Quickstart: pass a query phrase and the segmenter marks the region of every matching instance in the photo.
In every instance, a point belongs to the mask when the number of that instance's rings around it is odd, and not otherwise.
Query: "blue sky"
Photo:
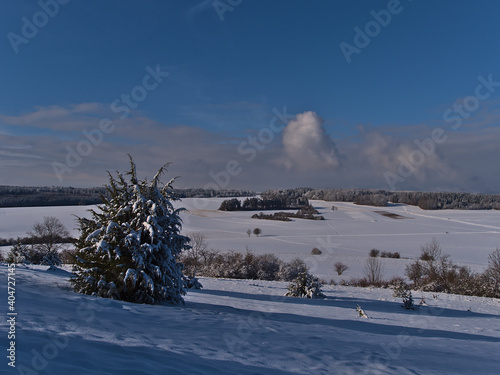
[[[265,188],[304,186],[321,187],[366,187],[392,189],[498,192],[500,177],[498,163],[498,122],[500,69],[498,43],[500,32],[497,19],[500,7],[496,1],[461,2],[453,1],[302,1],[226,0],[208,1],[45,0],[5,2],[1,5],[0,82],[0,184],[95,186],[106,182],[106,170],[125,169],[127,152],[133,155],[144,174],[150,176],[163,162],[172,161],[171,174],[180,176],[178,187]],[[340,46],[344,43],[357,51],[346,57]],[[106,132],[98,127],[103,118],[112,121]]]

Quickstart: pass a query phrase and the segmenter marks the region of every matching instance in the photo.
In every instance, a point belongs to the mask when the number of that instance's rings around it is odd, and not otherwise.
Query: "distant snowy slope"
[[[16,305],[18,314],[16,370],[9,369],[5,355],[0,370],[7,374],[27,373],[52,374],[155,374],[244,374],[423,374],[498,374],[500,370],[500,300],[439,294],[435,300],[431,294],[424,294],[428,305],[417,311],[405,311],[400,306],[400,300],[392,297],[390,290],[337,287],[325,287],[326,300],[309,300],[283,297],[287,284],[278,282],[202,279],[205,289],[188,292],[185,306],[160,306],[140,305],[74,294],[69,288],[67,271],[46,272],[46,266],[33,269],[16,268]],[[356,303],[366,311],[370,319],[356,317]],[[0,294],[6,311],[6,282],[2,282]],[[2,348],[6,342],[6,326],[3,318],[2,329]],[[0,277],[6,281],[7,267],[0,264]]]
[[[188,209],[181,216],[184,222],[183,233],[202,232],[207,236],[209,248],[225,251],[231,250],[244,252],[247,248],[256,253],[273,253],[286,261],[299,257],[305,260],[315,275],[328,281],[363,277],[363,269],[370,249],[375,248],[382,251],[399,252],[402,257],[416,259],[420,253],[420,247],[435,238],[440,242],[444,253],[450,254],[455,263],[471,266],[476,272],[482,272],[488,261],[488,255],[500,246],[500,211],[486,210],[448,210],[426,211],[414,206],[396,205],[384,207],[361,206],[350,203],[310,201],[327,220],[317,221],[298,219],[288,222],[252,219],[253,211],[227,212],[217,211],[224,198],[186,198],[174,205]],[[23,236],[34,224],[45,216],[57,216],[73,234],[77,235],[75,216],[88,216],[87,210],[94,206],[71,206],[65,207],[0,208],[0,238]],[[384,266],[384,278],[388,279],[394,276],[404,276],[405,266],[412,261],[408,259],[382,259]],[[341,277],[336,274],[332,265],[338,261],[345,263],[349,268]],[[258,227],[262,229],[261,237],[248,236],[246,231]],[[311,250],[316,247],[324,253],[320,256],[311,256]],[[384,211],[395,216],[382,215]],[[332,206],[338,208],[334,212]]]

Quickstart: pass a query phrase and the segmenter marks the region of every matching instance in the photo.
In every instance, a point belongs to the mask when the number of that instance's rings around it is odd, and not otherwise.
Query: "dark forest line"
[[[0,186],[0,207],[4,208],[11,207],[59,206],[86,205],[93,205],[102,203],[101,194],[106,196],[107,192],[104,187],[81,188],[67,187],[37,187],[15,186]],[[220,190],[191,188],[193,189],[176,189],[172,192],[179,198],[192,198],[229,197],[242,196],[240,197],[254,196],[256,192],[241,190],[231,189]]]
[[[265,203],[260,200],[254,199],[249,200],[248,207],[241,208],[251,210],[297,208],[307,203],[307,199],[344,202],[353,202],[357,204],[385,207],[391,204],[405,204],[417,206],[423,209],[431,210],[444,209],[500,209],[500,194],[490,194],[451,192],[427,192],[389,191],[373,189],[329,189],[295,188],[293,189],[280,189],[268,190],[260,194]],[[106,195],[106,189],[102,187],[83,188],[65,187],[37,187],[15,186],[0,186],[0,207],[68,206],[73,205],[92,205],[101,203],[101,194]],[[226,189],[222,190],[195,188],[175,189],[174,194],[179,198],[243,197],[254,197],[256,193],[248,190]],[[274,203],[266,207],[269,202]]]

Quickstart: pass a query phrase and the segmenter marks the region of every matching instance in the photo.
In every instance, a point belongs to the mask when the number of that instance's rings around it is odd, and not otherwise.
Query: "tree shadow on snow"
[[[327,297],[323,299],[317,299],[299,298],[275,295],[263,294],[258,295],[250,293],[204,289],[191,292],[236,298],[250,301],[275,302],[299,305],[318,306],[326,306],[355,309],[358,304],[366,311],[385,313],[399,313],[423,315],[431,317],[476,318],[498,318],[498,315],[451,309],[431,306],[422,306],[413,310],[406,310],[402,307],[402,302],[387,301],[350,297]]]
[[[215,312],[229,314],[241,315],[246,317],[257,314],[261,314],[266,321],[273,321],[279,323],[285,323],[301,325],[318,325],[327,327],[344,329],[361,332],[368,334],[377,334],[387,336],[398,336],[402,334],[414,337],[424,337],[487,342],[493,342],[500,343],[500,338],[476,334],[465,333],[434,329],[430,329],[393,325],[381,324],[375,319],[366,319],[352,320],[306,316],[289,313],[243,309],[229,306],[219,305],[197,302],[188,302],[186,307],[196,310],[209,310]],[[433,319],[433,315],[421,315],[418,319],[424,320],[427,318]],[[355,308],[353,308],[353,317],[356,316]]]

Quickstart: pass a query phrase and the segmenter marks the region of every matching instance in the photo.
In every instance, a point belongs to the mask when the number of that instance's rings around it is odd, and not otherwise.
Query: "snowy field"
[[[435,237],[440,243],[444,253],[450,254],[454,262],[461,265],[469,265],[473,270],[481,272],[487,264],[488,255],[500,246],[500,211],[463,211],[457,210],[425,211],[413,206],[399,205],[384,207],[359,206],[351,203],[336,203],[320,201],[310,201],[327,220],[317,221],[298,219],[288,222],[250,219],[255,212],[222,212],[217,210],[224,198],[206,199],[184,199],[176,204],[189,210],[181,215],[184,222],[183,233],[202,232],[206,235],[210,248],[217,250],[231,250],[244,252],[247,248],[256,253],[272,253],[287,261],[299,257],[305,260],[313,274],[327,281],[363,277],[363,269],[370,249],[375,248],[382,251],[399,252],[404,259],[382,259],[384,266],[383,276],[386,280],[394,276],[404,276],[405,265],[418,257],[421,246],[429,242]],[[23,236],[35,222],[42,220],[44,216],[54,216],[60,219],[73,234],[77,235],[75,216],[87,216],[88,205],[67,207],[0,208],[0,237],[6,238]],[[350,268],[340,277],[334,272],[333,265],[337,260],[344,263]],[[262,235],[247,237],[247,229],[262,228]],[[376,212],[383,211],[400,215],[398,220]],[[311,256],[311,250],[316,247],[322,251],[321,255]],[[335,211],[331,210],[332,204],[336,207]]]
[[[406,311],[400,307],[401,299],[392,297],[392,290],[332,286],[324,286],[325,300],[308,300],[284,297],[287,283],[243,280],[201,279],[204,289],[188,292],[185,306],[158,306],[140,305],[74,294],[69,287],[69,270],[48,271],[42,266],[16,267],[16,369],[9,368],[5,354],[0,365],[0,373],[13,374],[243,374],[423,374],[500,374],[500,300],[433,293],[414,294],[417,304],[423,296],[426,304],[416,311]],[[371,247],[386,251],[399,251],[403,257],[416,259],[421,246],[435,237],[455,262],[482,270],[487,264],[488,255],[500,245],[500,211],[425,211],[409,206],[381,208],[317,201],[311,202],[327,220],[321,221],[295,220],[286,222],[251,219],[253,212],[217,212],[221,199],[185,199],[179,204],[189,210],[183,214],[184,233],[204,232],[212,249],[273,253],[286,261],[299,256],[308,263],[313,274],[328,280],[363,276],[363,267]],[[47,216],[56,216],[76,235],[74,215],[85,216],[89,207],[18,208],[0,208],[0,238],[24,236],[33,224]],[[2,349],[8,348],[7,299],[7,265],[0,265],[1,297],[4,314],[0,340]],[[383,259],[385,278],[404,274],[404,267],[411,259]],[[340,260],[350,267],[340,278],[333,270],[333,263]],[[369,319],[359,318],[355,310],[358,303],[369,315]],[[262,235],[248,237],[246,231],[258,227],[262,229]],[[374,211],[386,211],[403,217],[397,220]],[[310,255],[313,247],[323,250],[323,255]]]
[[[400,300],[392,297],[391,290],[325,286],[327,299],[309,300],[284,297],[286,283],[277,282],[213,279],[201,279],[205,289],[188,292],[185,306],[141,305],[75,294],[70,289],[67,280],[70,274],[62,270],[46,271],[47,267],[37,266],[32,269],[16,268],[16,307],[18,324],[16,334],[16,369],[8,368],[5,354],[0,365],[0,374],[65,374],[126,375],[151,374],[185,375],[330,374],[349,375],[371,374],[426,375],[449,374],[494,375],[500,372],[500,301],[492,299],[424,293],[426,304],[417,311],[406,311],[400,307]],[[7,266],[0,264],[1,295],[6,307]],[[370,319],[359,318],[355,310],[357,303],[365,310]],[[2,348],[6,348],[7,325],[2,318]]]

